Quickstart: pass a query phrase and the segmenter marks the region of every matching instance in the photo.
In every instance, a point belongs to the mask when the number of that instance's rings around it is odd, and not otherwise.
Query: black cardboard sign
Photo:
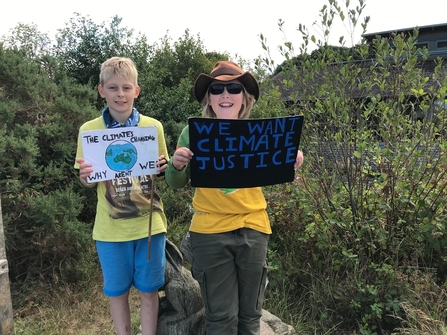
[[[191,180],[191,186],[196,187],[221,188],[244,188],[271,185],[292,181],[294,177],[294,165],[299,146],[304,117],[300,116],[285,117],[262,119],[229,119],[191,118],[187,121],[189,126],[190,148],[194,154],[190,162]]]

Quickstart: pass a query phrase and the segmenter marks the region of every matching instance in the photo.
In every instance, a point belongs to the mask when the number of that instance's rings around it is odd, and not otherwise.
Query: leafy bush
[[[92,117],[94,112],[91,107],[95,92],[87,88],[74,84],[69,78],[62,76],[56,78],[51,75],[56,72],[56,64],[49,56],[33,60],[17,49],[4,49],[0,44],[0,80],[1,84],[0,97],[0,149],[2,153],[2,163],[0,167],[0,187],[7,253],[10,266],[10,276],[14,285],[22,285],[22,292],[33,285],[37,280],[51,283],[76,281],[82,278],[83,270],[79,268],[80,261],[84,259],[92,243],[90,235],[91,226],[80,221],[79,216],[84,207],[85,198],[82,194],[73,167],[78,128],[84,119]]]
[[[288,282],[290,301],[299,299],[306,307],[297,306],[299,311],[307,316],[302,322],[312,323],[318,334],[336,328],[335,334],[357,330],[362,334],[388,334],[398,328],[404,330],[410,308],[405,304],[411,283],[401,280],[414,268],[422,272],[436,270],[438,283],[445,281],[445,264],[447,208],[445,201],[447,186],[447,144],[445,134],[446,114],[441,112],[434,123],[426,119],[416,122],[411,116],[416,104],[426,112],[435,101],[446,99],[447,81],[442,61],[436,60],[434,70],[435,83],[429,82],[423,70],[427,55],[416,48],[417,31],[408,36],[394,35],[390,38],[377,38],[371,46],[362,43],[354,47],[355,58],[326,47],[325,43],[309,36],[303,28],[304,48],[311,40],[319,44],[318,52],[311,57],[301,57],[282,63],[283,72],[272,81],[287,89],[287,101],[293,111],[304,115],[305,120],[301,145],[305,153],[305,163],[299,180],[288,185],[279,185],[268,189],[269,212],[273,223],[273,233],[269,255],[274,271],[271,276],[272,291],[276,292],[283,282]],[[322,10],[323,25],[328,35],[334,15],[343,13],[335,1],[328,1],[332,6]],[[360,15],[362,7],[358,7],[349,13]],[[367,58],[372,49],[375,55],[374,61]],[[427,305],[424,313],[430,315],[432,307]]]

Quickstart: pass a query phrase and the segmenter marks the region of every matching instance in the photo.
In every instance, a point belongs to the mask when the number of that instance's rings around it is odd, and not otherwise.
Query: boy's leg
[[[164,277],[166,258],[165,248],[166,242],[166,233],[161,233],[152,236],[151,241],[151,252],[150,261],[147,261],[148,240],[147,238],[136,241],[134,284],[139,293],[141,305],[140,309],[141,323],[141,335],[155,335],[157,327],[159,302],[158,289],[163,286],[165,280]]]
[[[117,335],[131,335],[130,311],[128,302],[129,290],[132,284],[133,268],[133,242],[108,242],[96,241],[96,246],[102,270],[104,281],[104,292],[110,299],[110,310]]]
[[[131,327],[130,312],[128,300],[129,292],[128,292],[120,296],[114,297],[110,297],[110,308],[111,314],[117,335],[131,335]]]
[[[159,304],[158,291],[147,293],[139,291],[139,294],[141,303],[141,307],[140,307],[142,331],[141,332],[142,335],[155,335],[157,327],[158,311]]]
[[[236,237],[237,239],[238,250],[235,262],[237,267],[238,276],[239,298],[239,312],[238,335],[256,335],[260,334],[260,321],[262,314],[262,308],[265,290],[267,274],[266,261],[267,247],[269,235],[250,229],[240,229]]]

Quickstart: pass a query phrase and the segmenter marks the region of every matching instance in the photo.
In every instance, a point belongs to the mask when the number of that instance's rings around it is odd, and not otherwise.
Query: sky
[[[298,24],[303,24],[318,38],[318,32],[312,25],[315,21],[320,22],[320,11],[323,6],[329,4],[328,0],[275,0],[271,1],[253,0],[225,1],[187,0],[131,1],[125,2],[113,0],[105,1],[84,0],[64,1],[44,0],[0,0],[0,36],[7,35],[18,23],[35,24],[40,32],[47,33],[53,40],[58,29],[64,28],[76,12],[98,24],[104,22],[109,23],[114,15],[122,18],[121,27],[126,27],[146,35],[150,44],[154,43],[167,34],[175,41],[184,35],[186,28],[192,36],[200,36],[207,51],[227,52],[235,59],[240,58],[250,61],[260,56],[266,57],[266,52],[263,48],[259,38],[261,34],[266,38],[271,57],[278,66],[284,58],[278,50],[278,45],[283,45],[286,40],[291,41],[297,51],[302,42],[301,34],[297,30]],[[366,6],[361,18],[371,16],[366,33],[371,33],[420,26],[447,23],[447,0],[427,0],[420,2],[393,0],[365,0]],[[361,39],[362,30],[360,26],[355,29],[352,40],[346,28],[339,21],[335,21],[329,44],[338,45],[339,36],[345,36],[348,47],[357,44]],[[283,32],[277,27],[280,19],[284,21]],[[338,0],[340,6],[345,9],[345,0]],[[358,4],[358,0],[351,0],[351,7]]]

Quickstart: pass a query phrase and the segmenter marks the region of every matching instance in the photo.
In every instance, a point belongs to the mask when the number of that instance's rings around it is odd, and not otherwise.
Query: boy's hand
[[[189,163],[191,159],[194,154],[193,153],[190,149],[185,147],[181,147],[176,150],[173,156],[172,160],[172,164],[175,169],[180,170]]]
[[[164,155],[160,155],[156,164],[158,168],[157,171],[158,172],[157,176],[160,177],[164,176],[165,174],[165,170],[167,169],[168,165],[168,160],[166,159]]]
[[[96,183],[88,183],[87,180],[88,176],[93,172],[92,165],[93,164],[88,163],[87,164],[83,158],[78,158],[77,157],[76,162],[80,165],[79,170],[80,179],[82,183],[83,184],[87,186],[92,186]]]

